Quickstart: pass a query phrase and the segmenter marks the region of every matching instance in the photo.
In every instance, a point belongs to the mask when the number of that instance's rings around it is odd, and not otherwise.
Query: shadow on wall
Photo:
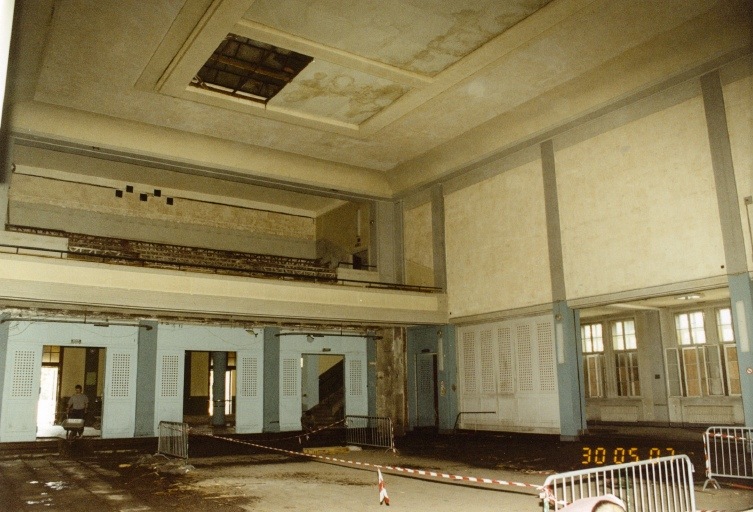
[[[352,262],[352,255],[347,249],[329,240],[323,239],[317,240],[316,253],[316,257],[322,265],[324,265],[330,268],[337,268],[340,262],[351,264]]]

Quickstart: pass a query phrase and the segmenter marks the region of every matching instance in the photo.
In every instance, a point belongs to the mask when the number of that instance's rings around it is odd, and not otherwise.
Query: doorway
[[[212,353],[208,351],[186,351],[185,358],[183,416],[183,422],[194,425],[205,425],[209,423],[214,411],[214,398],[213,387],[216,376],[213,368]],[[231,426],[235,424],[236,370],[236,352],[227,352],[227,367],[223,377],[224,383],[224,392],[222,397],[218,397],[218,403],[224,404],[224,409],[226,425]]]
[[[105,349],[96,347],[63,347],[51,345],[43,346],[39,399],[37,405],[37,432],[39,437],[55,436],[54,429],[59,427],[67,415],[68,398],[73,394],[76,385],[81,385],[89,401],[84,425],[97,431],[101,428],[102,412],[102,400],[104,385]],[[98,432],[87,431],[87,435],[98,435]]]
[[[345,397],[344,356],[329,354],[301,354],[301,403],[302,417],[301,422],[304,430],[309,430],[329,425],[344,419],[345,403]]]
[[[48,429],[59,422],[57,411],[58,395],[59,367],[55,366],[43,366],[41,373],[40,391],[37,412],[37,431]]]

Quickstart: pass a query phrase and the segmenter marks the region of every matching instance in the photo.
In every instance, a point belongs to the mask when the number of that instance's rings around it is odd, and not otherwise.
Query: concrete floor
[[[488,511],[542,511],[536,485],[541,485],[549,473],[582,467],[580,457],[584,446],[607,445],[606,440],[624,435],[606,427],[580,444],[562,443],[554,436],[497,435],[465,433],[451,436],[416,433],[400,439],[397,454],[377,449],[332,454],[331,458],[349,460],[355,464],[333,465],[295,455],[202,437],[191,437],[191,470],[185,473],[178,463],[169,464],[149,450],[111,449],[97,451],[94,440],[85,439],[67,450],[67,441],[56,441],[63,450],[38,456],[28,452],[20,458],[4,451],[0,460],[0,511],[133,511],[152,510],[215,511],[359,511],[379,507],[376,469],[363,464],[404,467],[528,484],[532,487],[452,483],[445,479],[407,478],[389,470],[382,470],[392,507],[410,511],[455,512],[459,510]],[[695,469],[697,509],[735,511],[753,509],[753,485],[737,482],[735,488],[727,483],[719,490],[703,490],[703,467]],[[698,438],[695,431],[631,430],[633,436],[645,435],[649,445],[663,446],[672,444],[690,452]],[[311,441],[281,443],[267,438],[267,445],[297,451]],[[266,441],[257,436],[243,441],[261,445]],[[634,437],[633,444],[643,446]]]

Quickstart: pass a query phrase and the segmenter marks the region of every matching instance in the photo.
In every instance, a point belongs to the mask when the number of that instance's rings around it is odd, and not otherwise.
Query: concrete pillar
[[[753,291],[748,274],[747,261],[735,174],[734,170],[721,80],[717,70],[701,77],[701,84],[710,149],[725,256],[725,264],[728,280],[737,348],[745,426],[753,428],[753,355],[750,349],[750,327],[753,323]]]
[[[227,352],[212,352],[213,382],[212,388],[213,402],[212,426],[221,427],[225,427],[225,396],[226,390],[225,381],[225,377],[227,369]]]
[[[10,316],[7,314],[0,314],[0,418],[3,412],[5,374],[6,370],[7,351],[9,336]]]
[[[264,335],[263,340],[263,423],[262,428],[264,432],[280,432],[280,427],[280,346],[278,335],[280,331],[278,328],[265,328],[263,331]]]
[[[434,286],[442,289],[446,289],[447,280],[446,271],[445,223],[444,192],[441,184],[432,187],[431,192],[431,206],[433,257],[434,279]]]
[[[404,434],[407,426],[406,379],[406,337],[404,328],[384,328],[383,333],[383,339],[378,341],[376,346],[377,358],[377,389],[376,412],[378,416],[385,416],[392,418],[395,435],[400,436]]]
[[[375,224],[376,252],[377,256],[376,261],[380,279],[385,282],[402,284],[404,280],[403,262],[402,217],[402,202],[376,202],[375,213]]]
[[[155,405],[157,356],[158,322],[142,320],[139,325],[137,344],[137,365],[135,423],[134,437],[150,437],[155,435]]]
[[[547,233],[549,260],[553,306],[553,313],[555,321],[555,346],[557,357],[557,371],[560,412],[560,433],[563,440],[578,440],[580,434],[586,429],[585,398],[583,387],[582,350],[580,344],[580,335],[579,315],[567,305],[561,237],[554,149],[552,140],[541,143],[541,153]]]
[[[753,286],[747,274],[729,275],[729,282],[730,296],[738,359],[745,426],[753,428],[753,353],[751,349],[751,337],[750,330],[753,325]]]
[[[578,311],[568,307],[565,301],[559,301],[554,304],[555,332],[555,347],[558,385],[560,424],[560,436],[563,441],[577,441],[582,433],[586,430],[585,397],[583,386],[584,381],[582,348],[579,334],[580,328]]]

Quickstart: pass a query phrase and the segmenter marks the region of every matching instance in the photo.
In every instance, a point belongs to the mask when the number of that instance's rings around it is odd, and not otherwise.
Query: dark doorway
[[[214,403],[220,404],[224,407],[226,423],[234,426],[236,386],[236,352],[227,352],[227,366],[225,374],[220,378],[224,379],[224,396],[218,398],[215,403],[212,391],[215,377],[212,365],[212,353],[208,351],[186,351],[185,355],[184,388],[184,399],[183,408],[184,422],[196,425],[204,425],[208,423],[213,411]]]
[[[369,270],[368,250],[363,250],[363,251],[353,254],[353,259],[352,268],[358,270]]]
[[[311,429],[332,424],[344,419],[345,403],[344,356],[328,354],[302,354],[302,425],[304,429]]]

